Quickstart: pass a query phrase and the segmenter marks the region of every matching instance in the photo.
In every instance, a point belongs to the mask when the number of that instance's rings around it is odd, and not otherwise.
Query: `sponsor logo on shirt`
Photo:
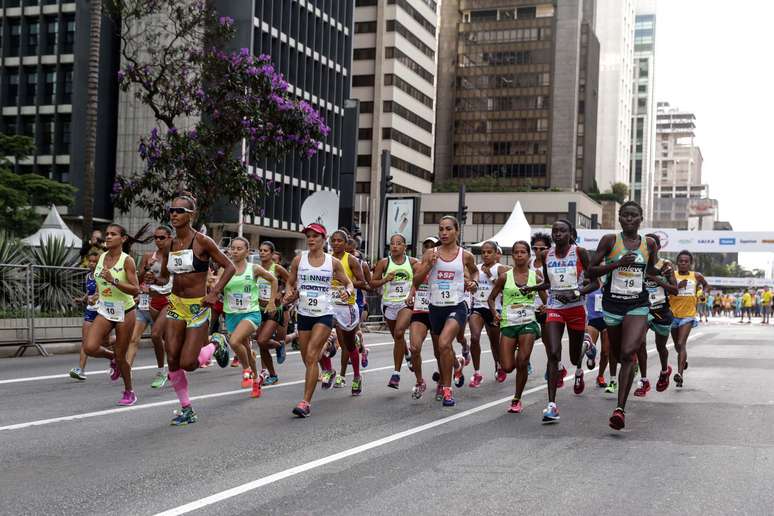
[[[437,271],[437,276],[435,277],[439,280],[453,280],[455,277],[455,272],[453,271]]]

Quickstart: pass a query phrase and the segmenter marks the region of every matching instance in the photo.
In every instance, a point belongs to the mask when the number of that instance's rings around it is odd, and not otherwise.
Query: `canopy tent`
[[[62,239],[66,247],[75,248],[80,248],[82,245],[82,239],[75,235],[64,222],[54,205],[51,205],[49,212],[41,228],[34,234],[22,239],[22,243],[32,246],[40,246],[49,239]]]
[[[514,242],[521,240],[529,242],[531,237],[532,232],[529,224],[526,219],[523,210],[519,201],[517,201],[508,219],[500,231],[490,238],[486,240],[473,245],[473,247],[477,248],[487,241],[494,241],[503,249],[509,249],[513,246]]]

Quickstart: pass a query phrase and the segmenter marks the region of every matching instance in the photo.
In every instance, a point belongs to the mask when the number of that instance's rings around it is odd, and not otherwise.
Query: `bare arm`
[[[253,276],[259,276],[271,283],[271,292],[269,301],[267,302],[266,311],[269,313],[273,313],[276,309],[275,301],[278,290],[278,279],[268,271],[258,264],[253,267]]]
[[[501,273],[495,281],[491,292],[487,300],[488,305],[491,312],[496,322],[499,323],[502,317],[498,313],[496,307],[496,300],[498,296],[502,293],[506,279],[507,271]]]
[[[348,257],[349,263],[349,267],[352,272],[354,276],[353,286],[358,289],[366,289],[368,286],[364,278],[363,270],[358,261],[354,256],[350,255]]]
[[[476,266],[474,257],[471,252],[465,251],[463,254],[463,262],[465,269],[465,289],[471,292],[475,292],[478,288],[478,276],[479,272]]]
[[[588,276],[587,272],[589,267],[590,262],[590,258],[588,252],[585,248],[579,247],[578,246],[577,250],[579,258],[581,262],[582,268],[584,272]],[[599,281],[595,278],[590,280],[586,286],[578,288],[582,296],[591,293],[599,288]]]
[[[606,234],[599,242],[597,250],[590,259],[590,263],[587,272],[588,277],[593,278],[597,278],[607,274],[621,265],[621,260],[608,264],[602,264],[603,260],[610,252],[615,244],[615,234]]]
[[[300,261],[300,257],[296,256],[291,263],[290,269],[286,283],[286,291],[283,300],[284,303],[288,303],[294,301],[297,297],[296,287],[297,279],[298,266]]]
[[[338,280],[341,284],[345,286],[345,290],[341,294],[342,300],[347,300],[350,296],[354,296],[355,292],[354,287],[352,282],[347,275],[341,262],[337,259],[333,257],[333,274],[336,280]]]
[[[115,284],[118,289],[127,294],[134,296],[140,294],[139,282],[137,276],[137,272],[134,259],[130,257],[127,257],[124,263],[124,267],[127,280],[123,282],[119,282]]]
[[[394,274],[389,274],[386,276],[382,277],[387,266],[388,260],[385,258],[380,260],[376,265],[372,276],[370,282],[370,286],[375,289],[381,288],[385,284],[389,282],[394,278]]]
[[[212,239],[197,232],[196,240],[204,249],[209,257],[223,270],[217,282],[206,295],[202,304],[206,306],[211,306],[217,303],[217,297],[222,291],[225,286],[235,273],[235,267],[229,258],[220,250]]]
[[[702,285],[703,289],[703,290],[707,291],[711,288],[710,286],[704,277],[701,273],[695,272],[696,279],[698,284]]]

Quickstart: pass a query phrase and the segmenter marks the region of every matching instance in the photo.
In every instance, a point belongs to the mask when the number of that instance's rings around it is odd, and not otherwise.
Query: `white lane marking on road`
[[[158,513],[154,516],[177,516],[191,512],[254,490],[279,481],[326,465],[385,445],[483,411],[511,400],[513,396],[508,396],[464,411],[454,415],[446,417],[375,440],[358,446],[263,477],[180,506],[169,510]],[[523,396],[544,390],[548,386],[544,384],[524,391]],[[592,374],[597,371],[598,367],[584,373],[584,376]],[[657,349],[650,349],[647,354],[656,353]],[[691,335],[689,341],[695,336]]]

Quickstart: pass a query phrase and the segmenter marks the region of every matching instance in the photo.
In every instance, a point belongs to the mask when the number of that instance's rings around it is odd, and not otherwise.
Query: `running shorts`
[[[527,334],[533,334],[537,338],[541,337],[540,325],[535,321],[526,324],[502,327],[500,329],[501,335],[508,338],[517,339],[522,335]]]
[[[467,314],[468,308],[465,302],[458,303],[460,304],[449,306],[436,306],[430,305],[429,310],[430,329],[433,335],[440,335],[445,325],[447,320],[453,319],[458,323],[460,328],[464,328],[467,321]]]
[[[280,305],[276,307],[274,314],[270,314],[264,310],[261,310],[261,319],[262,323],[268,321],[273,321],[282,326],[284,322],[284,306]]]
[[[536,320],[538,324],[542,325],[546,324],[547,316],[546,312],[536,312]]]
[[[226,312],[225,317],[226,331],[230,334],[234,333],[241,322],[246,320],[253,327],[253,331],[257,330],[260,327],[262,319],[260,310],[253,312],[227,313]]]
[[[157,311],[161,311],[164,307],[168,305],[169,303],[167,296],[159,295],[151,296],[149,304],[151,308]]]
[[[585,306],[582,305],[573,307],[560,309],[547,309],[546,312],[547,316],[546,323],[562,323],[566,325],[569,330],[580,331],[585,331],[586,325],[586,313]]]
[[[209,322],[211,313],[211,308],[202,306],[203,297],[193,298],[181,298],[174,294],[168,295],[169,303],[169,307],[167,313],[167,319],[183,321],[186,323],[186,328],[197,328],[203,326]]]
[[[357,328],[360,321],[360,316],[358,308],[355,304],[349,305],[340,305],[336,304],[333,306],[334,316],[334,321],[337,327],[343,331],[349,332]]]
[[[622,324],[625,317],[628,316],[646,316],[651,312],[648,306],[643,307],[638,307],[630,309],[626,313],[622,314],[617,314],[606,311],[604,311],[604,320],[607,326],[618,326]]]
[[[672,322],[671,328],[674,329],[681,327],[687,324],[691,324],[692,329],[693,328],[697,327],[699,323],[695,317],[691,317],[679,318],[675,317]],[[749,306],[747,309],[749,310]]]
[[[153,320],[151,314],[149,310],[137,310],[137,316],[136,321],[145,323],[147,325],[153,325]]]
[[[423,324],[428,330],[431,326],[430,321],[430,317],[428,312],[413,312],[411,318],[411,324],[417,322]]]
[[[403,309],[408,308],[405,303],[398,303],[394,304],[382,304],[382,312],[385,319],[392,321],[396,320],[399,312]]]
[[[664,324],[660,321],[654,318],[653,314],[648,314],[648,324],[649,328],[657,334],[661,336],[669,336],[671,327],[671,324]]]
[[[494,318],[491,312],[488,308],[482,307],[473,308],[471,315],[477,314],[483,319],[486,324],[490,326],[494,324]]]
[[[588,325],[594,328],[600,332],[607,330],[607,326],[603,317],[599,317],[597,318],[593,318],[588,321]]]
[[[99,313],[95,310],[88,310],[88,309],[84,311],[84,315],[83,318],[84,322],[89,322],[89,323],[93,322],[98,314]]]
[[[326,315],[318,317],[314,317],[306,316],[299,314],[297,316],[297,327],[298,331],[311,331],[313,327],[317,324],[322,324],[332,329],[333,327],[333,315]]]

